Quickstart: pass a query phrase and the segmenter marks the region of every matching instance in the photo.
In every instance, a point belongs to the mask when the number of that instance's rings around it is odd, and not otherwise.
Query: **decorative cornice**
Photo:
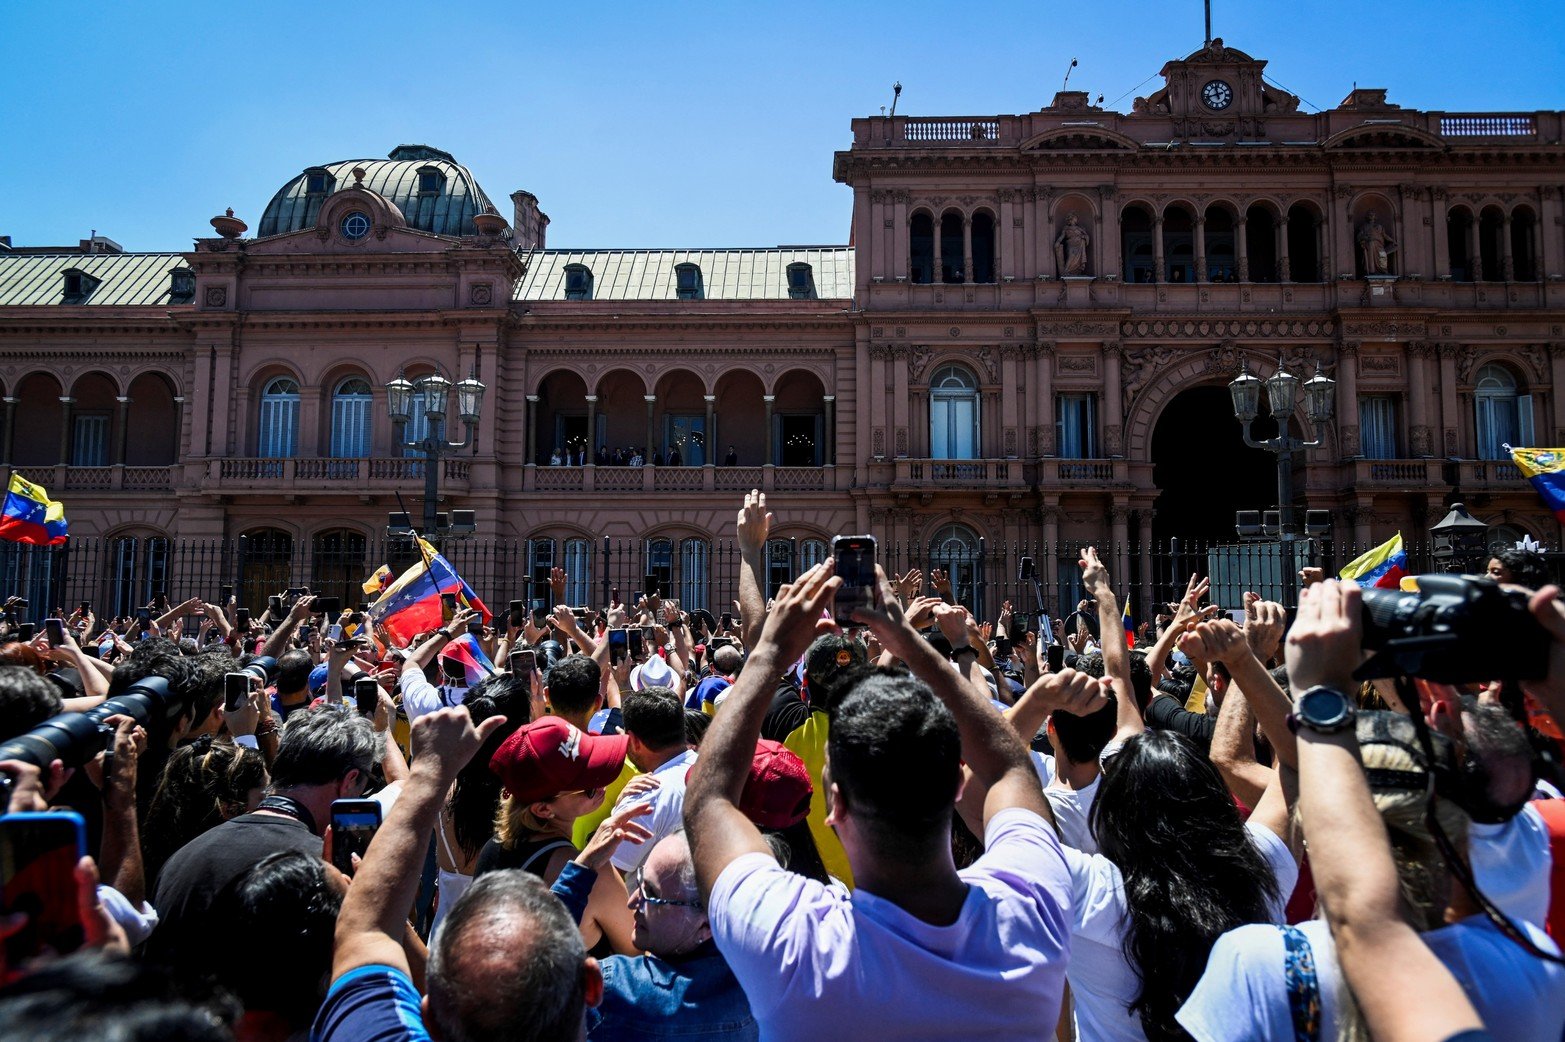
[[[1193,338],[1206,340],[1217,339],[1269,337],[1332,338],[1337,330],[1335,321],[1316,317],[1290,317],[1270,316],[1263,318],[1231,319],[1215,319],[1205,316],[1170,316],[1166,318],[1128,320],[1120,323],[1119,335],[1133,338],[1172,339]]]

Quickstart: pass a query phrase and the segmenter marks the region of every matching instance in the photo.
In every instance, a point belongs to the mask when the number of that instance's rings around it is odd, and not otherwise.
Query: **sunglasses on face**
[[[629,893],[633,894],[643,903],[652,907],[662,906],[683,907],[699,910],[703,907],[699,901],[675,900],[661,898],[647,892],[642,868],[638,867],[627,879],[627,886]]]

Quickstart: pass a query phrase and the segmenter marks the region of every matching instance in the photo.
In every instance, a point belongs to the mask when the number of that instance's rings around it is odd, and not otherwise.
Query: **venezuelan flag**
[[[13,474],[10,480],[8,493],[0,512],[0,539],[18,543],[42,546],[65,544],[69,538],[63,503],[49,499],[46,490],[18,475]]]
[[[1514,461],[1523,475],[1527,477],[1546,505],[1561,522],[1565,524],[1565,449],[1512,448],[1507,446]]]
[[[408,569],[382,593],[370,610],[371,619],[382,626],[398,641],[406,642],[416,634],[438,628],[443,622],[441,594],[455,593],[459,603],[478,612],[487,623],[492,614],[471,588],[440,553],[423,538],[418,541],[423,560]]]
[[[472,634],[465,634],[447,644],[441,652],[441,657],[461,664],[465,670],[467,686],[471,687],[496,672],[496,667],[483,650],[477,639]]]
[[[1392,539],[1355,559],[1342,569],[1339,575],[1340,579],[1355,582],[1362,588],[1398,589],[1403,576],[1407,574],[1407,557],[1399,531]]]
[[[1122,620],[1127,648],[1133,649],[1135,645],[1135,622],[1129,610],[1129,599],[1127,595],[1122,614]]]
[[[375,573],[361,584],[362,591],[366,597],[378,596],[387,586],[391,582],[393,575],[389,566],[384,564],[379,567]]]

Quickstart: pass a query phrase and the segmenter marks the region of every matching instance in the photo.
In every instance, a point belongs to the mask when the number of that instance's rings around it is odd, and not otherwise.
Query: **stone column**
[[[10,467],[12,460],[12,451],[14,431],[14,415],[19,399],[13,396],[5,396],[0,402],[3,403],[3,420],[0,420],[0,466]]]
[[[1513,282],[1515,268],[1513,255],[1512,216],[1508,211],[1502,218],[1500,248],[1502,267],[1502,280],[1506,282]]]
[[[1317,263],[1318,268],[1316,281],[1324,283],[1333,280],[1338,270],[1353,270],[1350,262],[1346,269],[1340,269],[1331,251],[1326,248],[1328,231],[1326,217],[1317,217],[1314,225],[1315,231]],[[1348,221],[1348,241],[1347,250],[1350,259],[1354,250],[1352,224]]]
[[[836,460],[835,396],[827,395],[823,397],[825,413],[823,428],[823,437],[826,442],[822,456],[823,464],[835,466]]]
[[[1410,456],[1414,458],[1426,458],[1433,454],[1432,437],[1428,416],[1429,396],[1426,362],[1429,352],[1429,344],[1415,341],[1406,344],[1406,359],[1408,374],[1410,426]]]
[[[1448,219],[1447,194],[1444,188],[1434,187],[1430,189],[1431,207],[1431,259],[1435,279],[1449,278],[1451,274],[1448,238]]]
[[[775,463],[773,423],[775,395],[763,395],[765,413],[764,417],[765,429],[765,447],[763,461],[763,465],[770,466]]]
[[[1540,189],[1539,217],[1535,233],[1538,261],[1538,277],[1540,281],[1546,280],[1550,272],[1558,272],[1565,261],[1561,253],[1561,237],[1558,233],[1545,230],[1558,228],[1565,217],[1561,212],[1560,191],[1556,185],[1545,185]]]
[[[1111,526],[1111,538],[1114,566],[1111,580],[1119,584],[1122,591],[1128,583],[1129,573],[1128,521],[1130,512],[1127,506],[1117,503],[1111,503],[1109,511]]]
[[[654,430],[654,412],[656,400],[656,395],[648,394],[643,396],[646,406],[646,414],[645,443],[642,454],[644,463],[650,466],[652,461]]]
[[[587,446],[585,463],[594,465],[598,447],[596,430],[597,405],[599,398],[595,393],[584,396],[587,408]]]
[[[1248,219],[1247,214],[1241,212],[1238,217],[1235,228],[1235,240],[1237,264],[1237,277],[1240,282],[1248,282],[1250,278],[1249,272],[1247,242],[1247,229]]]
[[[1156,212],[1153,216],[1152,228],[1154,252],[1154,266],[1153,281],[1159,283],[1166,281],[1163,238],[1163,218],[1161,212]]]
[[[1547,434],[1554,439],[1550,444],[1559,444],[1559,439],[1565,431],[1565,342],[1555,341],[1548,343],[1547,347],[1550,357],[1550,369],[1552,381],[1551,394],[1551,409],[1552,429]],[[5,458],[9,460],[9,452]]]
[[[525,412],[522,454],[525,465],[534,465],[537,461],[536,432],[537,416],[537,407],[540,399],[538,395],[529,394],[525,396]]]
[[[1468,246],[1469,268],[1471,273],[1470,281],[1476,282],[1483,281],[1484,276],[1481,252],[1480,221],[1478,213],[1473,212],[1468,227]]]
[[[1053,458],[1058,450],[1055,441],[1055,395],[1053,377],[1055,342],[1039,340],[1037,346],[1034,367],[1033,397],[1038,433],[1038,444],[1028,451],[1042,457]]]
[[[970,284],[974,283],[973,272],[972,224],[971,215],[964,214],[962,219],[963,223],[963,277],[961,281],[965,284]]]
[[[1194,220],[1194,241],[1196,276],[1196,281],[1202,283],[1209,282],[1209,274],[1206,262],[1206,244],[1205,231],[1206,219],[1204,215],[1197,215]]]
[[[1440,380],[1440,402],[1442,437],[1441,443],[1437,448],[1436,455],[1453,456],[1458,455],[1458,437],[1462,425],[1459,409],[1456,369],[1456,358],[1461,346],[1455,343],[1445,342],[1437,345]],[[1555,387],[1563,386],[1556,382]]]
[[[1274,224],[1276,241],[1278,281],[1284,283],[1292,281],[1289,251],[1287,218],[1285,214],[1277,219]]]
[[[1120,224],[1121,220],[1120,207],[1117,201],[1117,187],[1112,184],[1099,185],[1101,208],[1097,239],[1090,244],[1088,250],[1088,273],[1101,278],[1113,274],[1123,274],[1125,265],[1121,250]]]
[[[942,215],[937,213],[932,215],[933,237],[933,259],[932,284],[939,284],[943,282],[943,263],[941,227],[942,223]]]
[[[717,446],[715,426],[715,395],[703,395],[706,410],[705,417],[703,462],[708,465],[714,465],[717,461],[716,452]]]
[[[909,235],[908,192],[898,190],[890,193],[893,203],[891,210],[893,223],[893,255],[889,268],[889,273],[893,279],[909,279],[910,246]]]
[[[126,460],[128,415],[132,399],[126,396],[117,396],[116,401],[118,405],[116,426],[114,434],[112,464],[124,467]]]
[[[1123,404],[1121,377],[1122,343],[1116,340],[1103,343],[1104,372],[1103,455],[1110,458],[1120,458],[1124,455],[1123,434]]]
[[[1060,509],[1057,496],[1045,493],[1044,502],[1039,511],[1043,529],[1044,552],[1041,560],[1035,562],[1042,572],[1041,578],[1046,590],[1052,588],[1056,581],[1056,562],[1058,555]],[[1059,612],[1060,606],[1048,603],[1050,611]]]
[[[1358,354],[1360,346],[1359,341],[1342,341],[1337,348],[1335,419],[1337,425],[1340,454],[1344,459],[1361,456],[1360,433],[1357,390],[1356,386]]]
[[[183,427],[186,399],[181,395],[176,395],[173,399],[175,409],[174,424],[176,445],[175,450],[175,458],[177,462],[183,460],[184,454],[182,449],[183,441]]]
[[[58,466],[68,466],[70,462],[70,453],[73,419],[74,398],[67,396],[62,396],[58,399],[62,406],[61,415],[61,429],[58,456]]]

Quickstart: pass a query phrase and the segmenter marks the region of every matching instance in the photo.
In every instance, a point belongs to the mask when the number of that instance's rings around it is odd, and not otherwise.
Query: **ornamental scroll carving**
[[[1123,396],[1127,413],[1135,397],[1156,373],[1171,366],[1182,353],[1175,349],[1164,346],[1150,346],[1139,348],[1130,348],[1125,353],[1121,374]]]

